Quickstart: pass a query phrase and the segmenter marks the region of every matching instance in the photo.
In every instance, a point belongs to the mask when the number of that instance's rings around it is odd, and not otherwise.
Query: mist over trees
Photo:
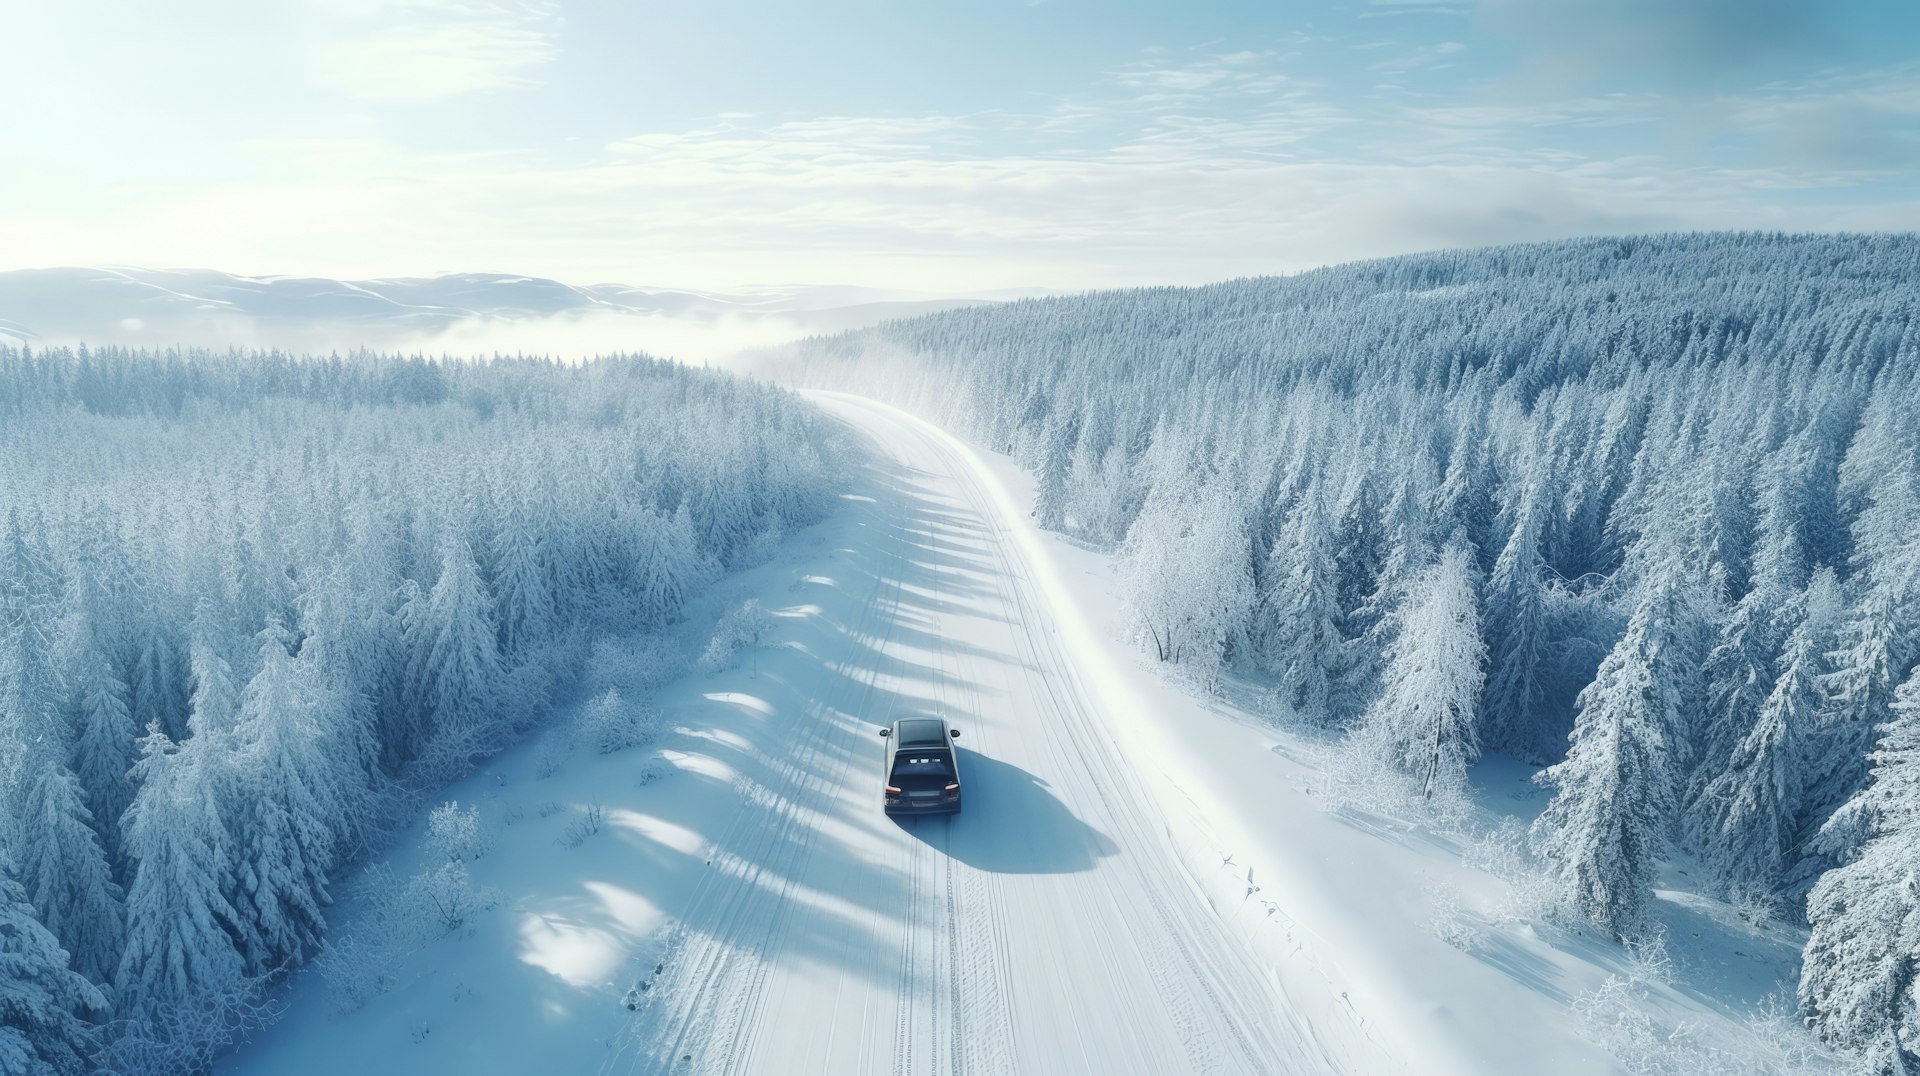
[[[1655,866],[1675,844],[1701,856],[1719,893],[1812,922],[1801,1001],[1831,1040],[1920,1063],[1912,756],[1920,610],[1920,238],[1905,236],[1671,235],[1443,252],[1200,287],[1118,291],[947,312],[803,344],[794,363],[807,381],[891,398],[1013,457],[1039,477],[1039,522],[1119,552],[1139,643],[1159,659],[1212,677],[1223,668],[1267,684],[1305,720],[1364,739],[1420,785],[1453,784],[1477,748],[1540,764],[1554,796],[1533,834],[1569,901],[1606,932],[1628,937],[1644,924]]]
[[[184,1071],[203,1064],[254,1013],[262,989],[317,952],[336,871],[381,844],[391,820],[540,721],[599,635],[670,624],[687,595],[825,513],[835,439],[813,411],[785,392],[649,359],[606,359],[584,367],[521,359],[463,363],[365,356],[310,359],[267,353],[0,350],[0,1067],[8,1071]]]

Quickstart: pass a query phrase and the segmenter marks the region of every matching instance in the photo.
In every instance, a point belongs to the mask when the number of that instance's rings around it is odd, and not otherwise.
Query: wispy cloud
[[[337,36],[315,41],[310,58],[312,74],[319,83],[354,98],[371,101],[422,102],[472,93],[537,86],[543,70],[558,57],[558,8],[549,3],[427,0],[391,0],[333,12],[329,22]]]
[[[1369,71],[1386,74],[1403,75],[1413,71],[1427,69],[1444,69],[1451,66],[1454,58],[1464,51],[1465,46],[1456,41],[1443,41],[1430,45],[1419,46],[1399,51],[1394,55],[1371,63],[1368,67]]]
[[[1270,62],[1277,54],[1268,50],[1244,50],[1222,54],[1209,54],[1183,60],[1167,58],[1165,50],[1158,50],[1147,58],[1114,69],[1110,76],[1116,85],[1146,92],[1143,99],[1151,101],[1190,100],[1223,94],[1269,94],[1289,80],[1285,74],[1273,69]]]

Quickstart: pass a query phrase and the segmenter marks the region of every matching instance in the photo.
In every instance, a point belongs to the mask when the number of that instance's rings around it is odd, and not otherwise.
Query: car
[[[885,752],[886,780],[883,796],[883,809],[888,815],[951,814],[961,810],[961,786],[955,742],[961,731],[949,727],[942,718],[931,716],[911,716],[895,720],[891,726],[879,729],[879,734],[886,742]]]

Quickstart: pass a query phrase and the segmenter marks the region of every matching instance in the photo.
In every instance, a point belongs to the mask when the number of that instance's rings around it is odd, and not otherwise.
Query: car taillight
[[[945,790],[950,793],[959,791],[960,786],[958,783],[951,783],[945,786]]]
[[[886,794],[893,795],[899,795],[902,789],[892,786],[886,786],[884,790]]]

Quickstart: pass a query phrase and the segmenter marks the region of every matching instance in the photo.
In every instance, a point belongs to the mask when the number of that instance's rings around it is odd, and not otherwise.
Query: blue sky
[[[1920,223],[1920,5],[1906,0],[1511,0],[1300,3],[858,2],[613,3],[606,0],[181,0],[169,5],[76,0],[11,11],[0,130],[15,167],[0,170],[0,268],[107,262],[360,277],[487,269],[592,281],[720,288],[749,283],[854,283],[942,291],[1195,282],[1434,247],[1677,228],[1912,230]]]

